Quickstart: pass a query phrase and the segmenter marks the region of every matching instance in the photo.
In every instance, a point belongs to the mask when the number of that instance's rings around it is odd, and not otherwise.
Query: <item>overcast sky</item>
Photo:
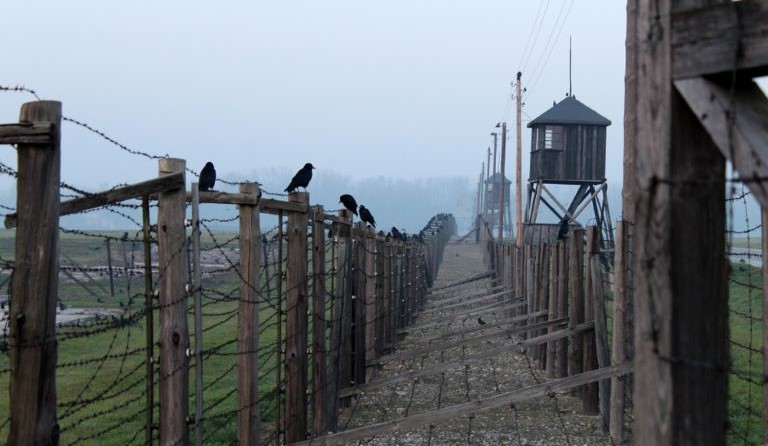
[[[37,90],[41,97],[63,101],[65,115],[91,124],[133,149],[185,158],[194,170],[210,159],[221,174],[238,173],[248,176],[266,166],[295,169],[308,160],[317,166],[316,176],[328,168],[355,178],[380,175],[406,178],[449,175],[478,176],[493,126],[502,118],[514,123],[510,83],[521,69],[525,94],[524,120],[535,118],[568,90],[568,36],[573,38],[573,80],[576,97],[614,122],[608,132],[609,180],[620,181],[621,169],[625,15],[625,2],[600,0],[502,1],[391,0],[386,2],[344,1],[216,2],[147,1],[5,2],[0,20],[0,41],[4,42],[0,85],[21,84]],[[89,186],[135,181],[156,175],[156,162],[128,155],[68,123],[63,134],[63,177],[69,182]],[[14,122],[27,95],[0,93],[0,122]],[[0,157],[6,163],[16,163],[6,150]],[[528,148],[528,132],[524,126],[525,152]]]

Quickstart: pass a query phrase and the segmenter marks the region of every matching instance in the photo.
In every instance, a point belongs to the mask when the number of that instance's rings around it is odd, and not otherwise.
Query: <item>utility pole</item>
[[[502,122],[501,125],[502,130],[501,145],[501,155],[499,175],[499,181],[501,185],[499,205],[499,220],[498,237],[499,243],[503,243],[504,216],[505,184],[505,165],[506,143],[506,122]]]
[[[492,132],[491,135],[492,135],[494,139],[493,162],[493,167],[491,170],[491,176],[495,175],[497,172],[497,141],[498,133],[496,132]]]
[[[521,167],[522,161],[521,114],[522,101],[521,98],[521,72],[518,72],[516,86],[516,195],[516,245],[521,247],[522,241],[522,171]],[[502,151],[502,167],[503,165],[503,149]]]
[[[483,212],[484,202],[485,198],[483,192],[483,188],[486,175],[486,165],[484,162],[483,164],[478,191],[478,197],[479,195],[478,204],[478,211],[474,217]]]

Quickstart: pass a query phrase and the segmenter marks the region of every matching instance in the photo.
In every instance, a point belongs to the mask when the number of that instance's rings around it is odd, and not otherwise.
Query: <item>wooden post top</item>
[[[324,208],[322,205],[314,205],[310,207],[313,217],[314,221],[318,221],[319,222],[324,221],[325,217]]]
[[[186,162],[184,159],[174,158],[162,158],[158,160],[159,171],[159,175],[162,176],[180,172],[185,172],[186,166]]]
[[[248,182],[239,183],[239,192],[243,194],[252,194],[259,195],[260,191],[260,187],[258,183]]]
[[[292,192],[288,194],[288,201],[291,202],[296,202],[308,204],[309,202],[309,193],[307,192]]]
[[[57,123],[60,121],[62,114],[62,104],[60,101],[44,100],[42,101],[33,101],[22,104],[20,111],[20,116],[19,120],[22,122],[48,122]]]

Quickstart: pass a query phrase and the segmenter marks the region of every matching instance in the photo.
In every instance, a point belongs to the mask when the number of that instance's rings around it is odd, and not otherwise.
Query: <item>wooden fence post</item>
[[[558,269],[559,265],[559,252],[557,248],[557,244],[552,244],[547,246],[551,252],[551,256],[548,263],[549,265],[548,277],[549,287],[547,299],[548,320],[553,320],[558,318],[558,306],[557,299],[559,291],[559,283],[558,279],[559,275]],[[546,367],[546,376],[554,379],[557,375],[557,352],[556,341],[547,342]],[[559,330],[554,326],[548,328],[548,333],[552,333]]]
[[[330,402],[326,397],[329,384],[327,373],[328,368],[326,344],[326,302],[325,239],[324,222],[325,216],[323,206],[317,205],[312,207],[312,248],[313,298],[313,340],[312,347],[313,369],[312,403],[313,411],[313,438],[328,432],[328,426]]]
[[[594,308],[596,349],[598,366],[601,368],[610,366],[610,358],[607,331],[607,320],[605,310],[605,300],[600,262],[600,253],[599,232],[600,228],[594,226],[587,228],[588,240],[589,264],[591,279],[591,290],[587,291],[591,293],[591,301]],[[603,430],[608,432],[609,428],[610,380],[606,379],[599,382],[599,408],[603,424]]]
[[[258,206],[246,205],[239,205],[240,237],[239,241],[240,257],[240,274],[239,305],[237,329],[238,333],[237,380],[238,390],[237,394],[238,408],[238,445],[261,445],[261,440],[259,379],[258,370],[259,336],[259,306],[262,301],[259,291],[260,285],[259,281],[261,262],[262,243],[260,229],[260,210]],[[242,194],[249,194],[255,197],[260,195],[259,185],[254,183],[241,183],[238,190]]]
[[[384,250],[385,242],[384,238],[376,237],[375,241],[376,245],[376,298],[376,355],[378,357],[384,354],[384,347],[386,340],[386,330],[388,295],[384,293],[385,281],[385,259]]]
[[[56,369],[57,355],[56,332],[56,312],[58,293],[59,211],[61,103],[54,101],[38,101],[23,104],[20,111],[20,122],[51,122],[53,126],[50,144],[18,144],[17,216],[18,220],[15,241],[15,262],[9,318],[10,324],[10,429],[8,440],[9,445],[58,445],[59,441],[56,406]]]
[[[364,272],[365,278],[365,289],[361,301],[364,305],[365,319],[365,369],[365,382],[370,382],[373,378],[374,367],[371,364],[375,361],[376,357],[377,331],[376,333],[377,319],[377,296],[376,291],[377,273],[376,264],[377,260],[376,255],[376,235],[374,229],[370,228],[364,232],[361,241],[361,248],[364,242],[366,259]]]
[[[558,253],[557,280],[558,284],[557,293],[557,318],[564,318],[569,316],[568,297],[569,277],[568,272],[569,266],[567,245],[566,240],[559,240],[556,246]],[[557,352],[556,354],[557,358],[556,377],[561,378],[568,377],[568,339],[564,338],[555,343]]]
[[[159,432],[161,445],[187,445],[189,441],[187,421],[189,412],[189,359],[186,354],[189,347],[186,282],[187,278],[187,260],[183,254],[186,249],[185,211],[186,203],[185,186],[181,188],[160,193],[158,202],[159,306],[160,325],[159,344],[160,368],[159,389],[160,417]],[[159,160],[159,176],[185,172],[186,163],[183,159],[167,158]]]
[[[396,341],[397,333],[394,308],[395,309],[392,267],[393,263],[392,259],[393,249],[391,240],[388,236],[383,244],[382,256],[383,258],[383,282],[382,297],[385,303],[385,316],[383,322],[385,327],[384,346],[384,350],[382,353],[393,351],[394,346]]]
[[[538,311],[548,311],[549,305],[549,290],[551,286],[549,278],[550,262],[551,250],[549,245],[538,245],[538,251],[534,260],[534,265],[537,282],[537,289]],[[539,368],[545,369],[547,365],[547,343],[542,343],[538,349]],[[538,335],[542,335],[546,333],[547,329],[543,328],[538,331]],[[548,320],[548,314],[541,317],[541,321]]]
[[[307,428],[307,408],[306,401],[307,379],[307,234],[308,221],[306,212],[290,212],[288,216],[287,229],[287,246],[286,303],[285,382],[285,442],[290,443],[305,440]],[[310,195],[304,192],[290,193],[287,201],[308,204]]]
[[[354,231],[354,242],[353,242],[355,258],[354,273],[355,280],[353,302],[353,353],[354,357],[353,366],[353,375],[354,385],[360,385],[365,383],[366,347],[365,333],[366,329],[366,300],[365,296],[366,290],[366,262],[365,247],[367,236],[367,231],[366,224],[362,222],[358,222],[355,226]]]
[[[616,238],[614,264],[615,262],[615,285],[613,309],[612,354],[611,365],[620,365],[626,360],[625,347],[625,320],[626,310],[625,306],[626,286],[625,241],[625,223],[619,219],[616,224]],[[612,376],[611,381],[610,417],[610,433],[612,441],[616,444],[622,444],[624,440],[624,410],[625,406],[624,393],[624,376]]]
[[[352,303],[352,245],[351,241],[352,227],[352,213],[346,210],[340,210],[337,215],[343,223],[335,223],[334,226],[337,248],[335,271],[336,276],[335,280],[336,288],[335,297],[332,341],[333,363],[331,370],[335,377],[334,381],[335,385],[334,402],[345,404],[345,401],[339,401],[339,395],[341,390],[350,386],[352,380],[351,353],[351,325]],[[331,413],[330,430],[335,430],[338,423],[338,411],[339,407],[336,403]]]
[[[591,273],[591,254],[594,249],[593,244],[595,241],[588,233],[587,238],[584,281],[584,322],[595,321],[595,306],[593,302],[593,277]],[[595,330],[589,330],[583,334],[583,372],[588,372],[598,368],[597,342],[596,341]],[[585,385],[583,389],[582,404],[582,411],[587,415],[595,415],[599,414],[599,384],[596,382],[592,382]]]
[[[584,278],[584,230],[580,229],[574,229],[570,232],[569,241],[570,246],[569,259],[569,310],[568,314],[569,320],[569,328],[573,328],[584,322],[585,315],[584,302],[584,286],[583,282]],[[583,331],[571,336],[569,343],[569,375],[575,375],[583,372]]]

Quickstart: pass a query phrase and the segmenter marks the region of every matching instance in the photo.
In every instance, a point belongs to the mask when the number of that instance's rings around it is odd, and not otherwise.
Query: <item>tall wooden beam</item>
[[[286,304],[286,328],[285,373],[286,378],[285,395],[285,442],[290,443],[305,439],[307,427],[307,406],[306,402],[307,378],[307,273],[307,234],[308,223],[307,214],[294,212],[288,214],[287,233],[287,247]],[[308,204],[309,198],[306,192],[294,192],[289,195],[289,202]]]
[[[727,426],[727,382],[728,356],[727,263],[725,254],[724,159],[702,127],[698,119],[673,88],[672,79],[674,64],[672,14],[718,3],[711,0],[639,0],[636,36],[638,48],[638,91],[636,141],[637,194],[635,198],[637,271],[636,275],[635,404],[635,443],[661,446],[682,445],[724,445]]]
[[[60,128],[62,113],[62,103],[54,101],[38,101],[23,104],[20,111],[20,121],[54,123],[52,136],[47,144],[19,144],[17,148],[18,158],[17,206],[19,222],[15,240],[16,261],[13,276],[9,319],[10,325],[10,400],[11,406],[8,445],[57,445],[59,441],[59,427],[57,423],[56,363],[57,359],[56,328],[56,310],[58,294],[59,200],[60,166]]]
[[[187,261],[184,254],[186,246],[185,211],[186,202],[183,182],[180,188],[160,193],[158,203],[158,247],[160,271],[158,276],[160,325],[159,343],[160,347],[160,376],[159,380],[160,418],[159,432],[161,445],[170,445],[174,444],[187,445],[189,441],[187,422],[189,401],[189,359],[186,353],[189,347],[189,337],[187,311],[187,294],[185,285],[187,278]],[[159,175],[162,176],[185,171],[186,161],[179,159],[168,158],[159,160]]]
[[[237,381],[238,385],[238,445],[261,445],[261,420],[258,363],[260,325],[259,320],[259,306],[262,300],[259,290],[259,281],[262,251],[261,240],[259,205],[241,204],[239,208],[240,236],[240,288],[239,292],[238,331]],[[239,186],[240,194],[256,197],[261,194],[257,183],[244,183]]]

